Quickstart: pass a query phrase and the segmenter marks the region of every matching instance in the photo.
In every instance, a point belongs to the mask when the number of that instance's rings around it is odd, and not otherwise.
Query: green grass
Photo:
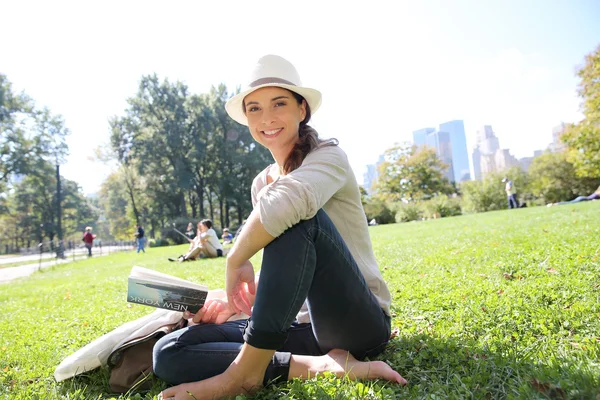
[[[351,382],[325,375],[307,382],[296,381],[263,390],[256,395],[256,399],[292,398],[297,399],[392,398],[423,399],[468,398],[553,398],[596,399],[600,392],[600,201],[572,206],[531,208],[372,228],[371,233],[377,257],[393,296],[393,325],[399,333],[379,359],[386,361],[408,379],[409,385],[403,388],[376,382]],[[154,309],[125,303],[126,278],[132,265],[139,265],[204,283],[213,288],[223,287],[224,259],[178,264],[166,262],[166,257],[180,254],[186,246],[177,248],[151,248],[145,256],[129,252],[52,267],[23,280],[0,286],[0,396],[9,399],[107,399],[120,397],[108,393],[108,372],[103,368],[58,384],[51,375],[62,359],[94,339],[125,322],[149,313]],[[158,380],[151,392],[119,398],[152,399],[165,386]]]

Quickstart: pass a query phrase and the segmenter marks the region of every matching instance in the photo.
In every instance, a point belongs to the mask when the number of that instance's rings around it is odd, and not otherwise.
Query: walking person
[[[405,380],[383,361],[359,361],[380,354],[390,339],[390,293],[381,275],[374,255],[357,183],[346,155],[335,140],[322,140],[308,123],[321,104],[321,92],[302,86],[296,68],[284,58],[270,55],[259,59],[248,88],[229,100],[225,108],[232,119],[248,127],[255,141],[264,146],[271,152],[274,162],[254,178],[251,191],[254,208],[228,255],[226,265],[226,301],[209,301],[191,320],[192,325],[162,337],[154,347],[153,363],[155,374],[172,384],[180,384],[162,391],[162,397],[180,400],[189,398],[204,399],[227,398],[254,392],[265,384],[297,378],[305,379],[325,370],[352,379],[379,379],[405,384]],[[249,259],[263,248],[262,266],[258,280]],[[226,321],[232,316],[243,312],[251,316],[248,321]]]
[[[136,227],[136,233],[137,247],[137,251],[135,252],[139,253],[141,251],[145,253],[145,234],[144,230],[141,225],[138,224]]]
[[[96,237],[96,235],[92,234],[92,228],[88,226],[88,227],[85,228],[85,231],[82,239],[88,251],[88,257],[92,257],[92,249],[94,240]]]
[[[513,182],[506,177],[502,178],[502,183],[505,183],[505,191],[507,195],[509,209],[518,208],[518,203],[516,195],[516,191],[514,187]]]

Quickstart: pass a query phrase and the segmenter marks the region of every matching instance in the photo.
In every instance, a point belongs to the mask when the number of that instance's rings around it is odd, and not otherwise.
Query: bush
[[[422,219],[422,213],[421,206],[417,203],[402,203],[397,207],[397,211],[395,217],[395,221],[399,223],[404,222],[417,221]]]
[[[183,217],[178,217],[166,225],[161,231],[161,237],[164,239],[169,239],[172,243],[177,244],[181,244],[188,243],[185,237],[180,234],[176,232],[174,228],[185,234],[189,222],[193,222],[195,232],[197,228],[196,223],[189,218]]]
[[[439,195],[427,201],[423,202],[421,207],[423,216],[426,218],[440,218],[460,215],[462,214],[460,200],[457,198],[450,198],[445,195]]]
[[[377,199],[371,199],[364,205],[364,209],[366,216],[367,220],[370,221],[373,219],[379,224],[387,224],[395,222],[394,214],[390,208],[383,200]]]
[[[461,190],[463,197],[463,207],[462,211],[465,213],[476,213],[497,210],[507,208],[507,197],[502,183],[499,184],[492,179],[486,179],[483,181],[472,181],[461,183]]]
[[[148,242],[148,246],[151,247],[162,247],[171,245],[171,242],[167,239],[159,238],[161,239],[150,239]]]

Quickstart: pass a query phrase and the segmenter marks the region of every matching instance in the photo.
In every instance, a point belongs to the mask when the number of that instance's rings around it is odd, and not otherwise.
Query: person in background
[[[88,227],[85,228],[85,231],[82,239],[88,251],[88,257],[92,257],[92,252],[93,242],[96,237],[96,235],[92,234],[92,228],[88,226]]]
[[[580,202],[598,200],[600,200],[600,185],[596,190],[596,191],[591,194],[587,196],[579,196],[572,200],[568,201],[553,203],[549,203],[547,206],[549,207],[555,205],[561,205],[572,204]]]
[[[233,240],[233,235],[230,233],[228,228],[224,228],[223,231],[222,238],[224,246],[226,244],[231,244]]]
[[[141,225],[138,224],[137,227],[136,235],[137,245],[137,254],[141,251],[145,253],[145,248],[144,250],[145,244],[145,234],[144,230]]]
[[[509,209],[517,208],[519,207],[516,195],[516,191],[513,184],[511,180],[510,180],[506,177],[502,178],[502,183],[505,183],[505,191],[507,195]]]
[[[194,238],[195,238],[196,234],[194,231],[193,224],[192,222],[189,222],[187,227],[186,230],[185,234],[187,237],[189,242],[191,243]]]
[[[212,221],[208,219],[204,219],[197,224],[198,233],[191,243],[188,252],[184,255],[179,256],[177,259],[169,258],[169,261],[180,261],[178,262],[192,261],[198,258],[213,258],[223,256],[223,248],[213,228],[212,230]]]

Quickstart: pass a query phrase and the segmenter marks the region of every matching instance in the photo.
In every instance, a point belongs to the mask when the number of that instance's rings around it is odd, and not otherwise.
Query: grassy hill
[[[393,295],[393,325],[398,334],[381,357],[408,379],[409,385],[403,388],[368,382],[359,383],[323,376],[308,382],[294,382],[261,390],[255,398],[455,398],[600,398],[600,293],[600,201],[569,206],[510,210],[421,222],[373,227],[371,233],[380,267]],[[122,253],[51,267],[25,279],[0,286],[0,397],[10,399],[98,399],[119,398],[108,393],[108,372],[103,368],[58,384],[51,375],[62,359],[99,336],[126,322],[152,312],[152,308],[129,304],[125,300],[127,275],[134,264],[204,283],[213,288],[224,287],[224,259],[170,264],[165,258],[185,252],[185,246],[149,249],[147,254]],[[152,392],[120,398],[151,399],[164,387],[159,381]],[[260,256],[255,256],[255,266],[259,266]]]

